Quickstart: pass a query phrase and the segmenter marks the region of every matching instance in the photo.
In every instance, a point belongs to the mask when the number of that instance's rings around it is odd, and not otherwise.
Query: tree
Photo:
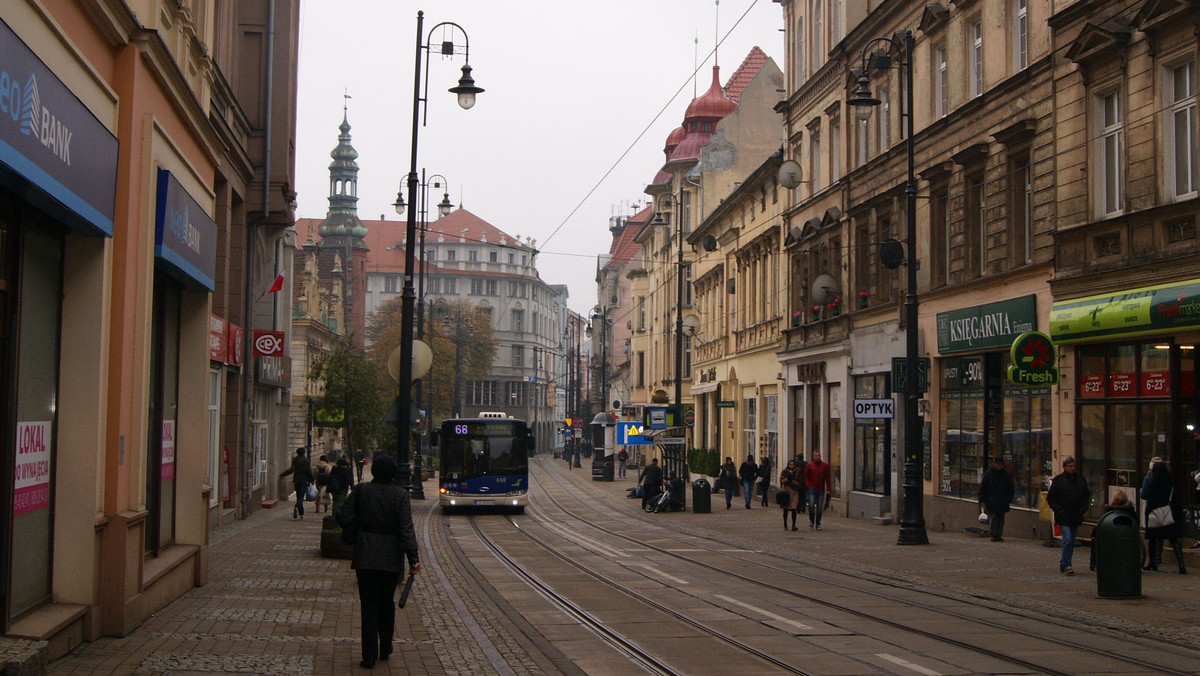
[[[447,302],[439,299],[427,309],[424,339],[434,353],[431,371],[422,379],[423,399],[420,403],[423,407],[432,395],[431,423],[450,417],[454,406],[455,386],[457,382],[460,402],[467,400],[467,388],[472,381],[487,380],[497,349],[489,313],[467,301]],[[385,373],[387,361],[393,350],[399,345],[402,299],[397,297],[382,304],[367,319],[366,336],[371,346],[369,351],[372,361]]]
[[[333,351],[317,358],[311,363],[307,378],[312,381],[321,381],[324,395],[314,401],[314,408],[328,412],[342,411],[342,425],[349,443],[348,451],[353,455],[354,449],[370,449],[378,447],[383,437],[381,426],[383,418],[395,395],[392,389],[383,381],[379,370],[366,355],[353,349],[349,344],[344,343]]]

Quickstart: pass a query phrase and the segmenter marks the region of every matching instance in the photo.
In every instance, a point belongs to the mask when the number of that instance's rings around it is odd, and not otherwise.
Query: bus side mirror
[[[533,432],[527,432],[527,450],[531,452],[536,451],[536,438]]]
[[[440,428],[435,428],[430,431],[430,445],[433,447],[439,446],[440,442]]]

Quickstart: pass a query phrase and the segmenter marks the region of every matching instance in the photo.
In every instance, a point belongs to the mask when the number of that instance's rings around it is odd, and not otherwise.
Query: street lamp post
[[[421,172],[420,237],[420,258],[417,289],[418,296],[417,301],[415,327],[417,340],[424,340],[425,292],[426,262],[425,237],[428,225],[429,186],[442,187],[442,183],[446,181],[445,177],[435,173],[426,180],[424,168]],[[410,487],[410,494],[413,499],[424,499],[422,461],[422,444],[418,444],[416,451],[413,455],[414,462],[413,477]],[[403,215],[407,212],[402,190],[397,192],[397,198],[393,205],[397,214]],[[442,201],[438,206],[439,216],[445,216],[449,214],[452,207],[446,190]],[[416,399],[418,406],[423,402],[424,383],[422,378],[416,384]],[[431,410],[431,404],[426,404],[426,427]],[[405,247],[409,248],[410,244],[406,242]],[[432,399],[431,388],[429,394]]]
[[[902,509],[898,545],[929,544],[923,514],[923,493],[922,480],[923,454],[919,408],[918,362],[919,358],[916,235],[916,183],[915,176],[912,63],[913,37],[911,30],[904,30],[899,34],[902,40],[902,51],[898,65],[903,71],[903,108],[901,113],[906,125],[907,180],[905,188],[906,214],[907,289],[905,299],[906,354],[904,395],[905,399],[904,424],[905,431]],[[889,50],[897,47],[893,38],[876,38],[866,43],[861,54],[862,64],[855,93],[847,103],[854,107],[857,119],[866,120],[880,100],[872,96],[869,86],[869,69],[889,69],[892,59],[886,52],[868,53],[871,46],[880,42],[886,42]]]
[[[428,99],[422,95],[422,80],[421,75],[422,49],[428,54],[433,31],[442,26],[449,26],[463,33],[464,41],[462,75],[457,85],[449,90],[457,95],[459,106],[467,110],[474,105],[476,95],[484,90],[475,85],[469,63],[469,38],[462,27],[452,22],[441,22],[430,28],[429,39],[423,40],[423,12],[419,11],[417,16],[411,144],[410,170],[407,177],[408,206],[407,210],[404,285],[402,293],[402,315],[401,320],[399,381],[397,403],[398,438],[397,457],[400,468],[396,483],[409,486],[414,481],[410,465],[410,450],[412,397],[411,397],[415,294],[413,282],[414,248],[416,237],[418,131],[424,120],[419,120],[422,102]],[[440,45],[440,54],[448,56],[457,53],[453,40],[444,40]],[[427,96],[427,77],[425,92]]]

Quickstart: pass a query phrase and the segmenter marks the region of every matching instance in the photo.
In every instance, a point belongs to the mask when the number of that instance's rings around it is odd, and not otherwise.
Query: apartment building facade
[[[249,432],[252,417],[284,424],[278,403],[285,391],[258,378],[242,329],[279,327],[274,297],[256,305],[248,289],[265,289],[276,275],[282,239],[291,221],[298,4],[281,0],[225,4],[145,1],[129,3],[4,3],[0,8],[0,80],[4,81],[3,151],[0,155],[0,235],[3,254],[0,305],[5,315],[0,374],[0,450],[5,454],[3,530],[11,535],[0,545],[4,576],[0,622],[9,636],[48,640],[50,658],[99,635],[124,635],[161,607],[206,579],[209,527],[247,512],[262,493]]]

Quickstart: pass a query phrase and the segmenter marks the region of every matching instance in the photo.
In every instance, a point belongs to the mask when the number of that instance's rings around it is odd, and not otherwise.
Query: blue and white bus
[[[436,440],[439,459],[439,503],[444,511],[468,508],[506,508],[522,513],[527,502],[529,484],[528,457],[535,447],[534,436],[524,421],[512,418],[484,417],[443,420]]]

